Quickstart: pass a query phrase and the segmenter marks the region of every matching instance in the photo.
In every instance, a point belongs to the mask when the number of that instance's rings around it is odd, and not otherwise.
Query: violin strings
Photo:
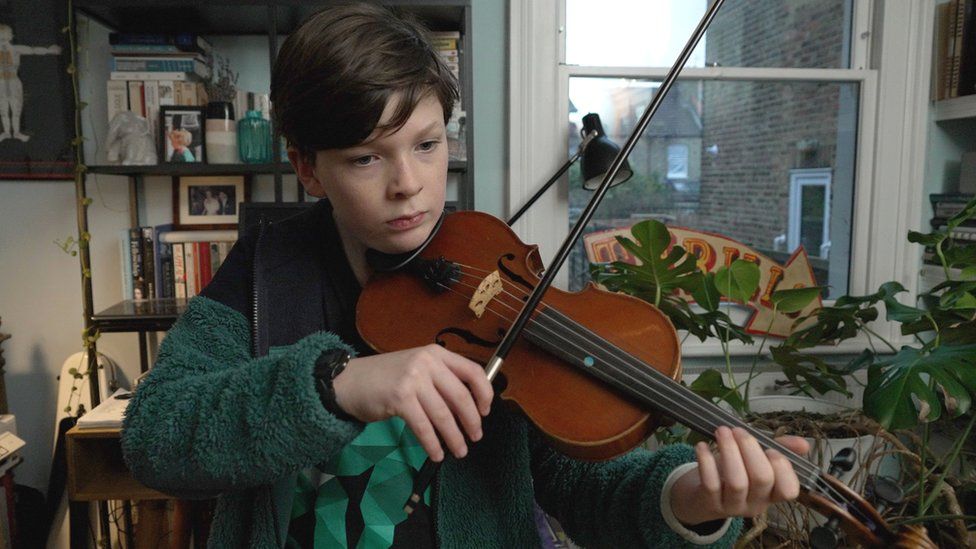
[[[569,318],[554,308],[547,306],[538,311],[541,318],[559,321],[549,311],[563,317],[571,328],[574,326],[583,331],[569,334],[588,341],[601,353],[610,355],[613,360],[621,361],[625,369],[618,367],[606,373],[613,375],[619,373],[627,377],[628,381],[636,382],[643,388],[651,391],[668,403],[678,405],[684,396],[685,405],[697,410],[699,414],[697,418],[705,421],[705,432],[709,433],[719,425],[734,424],[744,428],[765,444],[778,450],[802,472],[815,479],[801,477],[807,489],[821,491],[825,487],[830,493],[823,493],[832,499],[848,500],[846,496],[838,492],[829,485],[824,485],[819,482],[820,472],[817,466],[794,453],[764,433],[756,430],[736,417],[725,412],[700,396],[686,389],[676,391],[674,381],[655,370],[637,366],[627,361],[636,361],[643,366],[639,359],[621,350],[623,357],[615,356],[614,351],[619,350],[616,346]],[[553,328],[536,323],[540,327],[564,341],[569,345],[585,352],[585,349],[569,337],[560,334]],[[504,307],[516,313],[518,311],[502,300],[494,300]],[[489,307],[489,310],[501,319],[511,322],[509,318]],[[472,289],[476,287],[458,280],[454,282]],[[504,294],[518,300],[510,291],[504,290]],[[612,361],[605,361],[609,367],[614,368]],[[471,270],[481,270],[473,267],[461,265]],[[655,385],[664,390],[664,394],[657,390]],[[461,296],[469,298],[455,290],[451,290]],[[661,376],[662,380],[654,379],[654,375]],[[703,430],[701,421],[696,426]],[[625,368],[630,368],[633,372],[628,372]],[[616,381],[620,383],[620,378],[616,376]],[[557,328],[564,328],[557,323]],[[598,342],[593,344],[594,337]]]

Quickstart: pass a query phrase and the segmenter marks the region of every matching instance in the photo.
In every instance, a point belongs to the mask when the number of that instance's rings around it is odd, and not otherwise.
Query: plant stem
[[[778,303],[774,303],[770,321],[765,331],[758,350],[754,357],[745,385],[745,389],[743,396],[746,409],[748,410],[749,389],[752,380],[756,376],[755,371],[758,364],[758,360],[763,350],[764,345],[768,337],[769,332],[774,322],[777,311]]]
[[[923,452],[921,456],[919,467],[920,468],[918,488],[919,493],[918,500],[920,502],[926,501],[925,494],[925,488],[927,472],[926,471],[926,457],[925,453],[928,449],[930,434],[931,421],[925,421],[923,428],[922,441],[921,445]],[[925,509],[922,505],[919,505],[917,517],[923,517]],[[935,382],[934,378],[930,378],[929,383],[929,389],[931,392],[934,388]],[[932,489],[934,494],[938,493],[937,489]]]
[[[927,500],[920,500],[920,517],[933,504],[939,492],[939,488],[942,484],[950,469],[958,458],[963,445],[968,439],[971,431],[976,421],[976,412],[972,412],[970,420],[963,432],[962,436],[957,438],[950,453],[947,455],[945,463],[942,466],[942,471],[936,481],[934,487]]]
[[[898,526],[938,520],[976,520],[976,515],[931,515],[933,516],[908,518],[903,520],[893,520],[889,521],[889,526]]]
[[[892,352],[897,353],[898,350],[885,338],[874,331],[865,323],[861,322],[861,328],[868,334],[877,338],[885,344]]]

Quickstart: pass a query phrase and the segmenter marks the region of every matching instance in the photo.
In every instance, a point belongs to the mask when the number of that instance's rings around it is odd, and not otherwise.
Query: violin
[[[653,305],[628,295],[605,291],[591,284],[575,294],[551,287],[531,314],[500,375],[504,386],[499,398],[519,409],[559,451],[578,459],[603,460],[623,454],[643,442],[668,416],[709,438],[718,426],[739,426],[751,433],[763,447],[776,449],[791,461],[801,483],[801,502],[836,523],[852,540],[869,547],[936,548],[923,527],[911,524],[895,531],[867,501],[819,467],[681,384],[680,343],[671,321]],[[539,280],[543,267],[537,246],[524,244],[504,222],[481,212],[460,212],[446,215],[425,246],[400,270],[375,273],[362,291],[357,306],[357,327],[365,342],[379,352],[389,352],[435,343],[485,365]]]

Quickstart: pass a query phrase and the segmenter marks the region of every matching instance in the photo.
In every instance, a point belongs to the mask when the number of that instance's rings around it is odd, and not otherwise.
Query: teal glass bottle
[[[241,161],[245,163],[268,163],[272,161],[272,140],[270,122],[263,118],[260,111],[249,110],[244,118],[238,122],[238,142]]]

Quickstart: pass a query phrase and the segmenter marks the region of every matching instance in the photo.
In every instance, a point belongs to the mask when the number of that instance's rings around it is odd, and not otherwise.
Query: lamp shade
[[[582,154],[581,165],[583,177],[583,187],[588,190],[594,190],[598,188],[602,180],[620,151],[619,147],[607,138],[598,114],[590,113],[583,117],[583,127],[582,132],[584,136],[596,131],[597,135],[591,140]],[[628,162],[625,160],[610,186],[616,186],[628,180],[633,174]]]

